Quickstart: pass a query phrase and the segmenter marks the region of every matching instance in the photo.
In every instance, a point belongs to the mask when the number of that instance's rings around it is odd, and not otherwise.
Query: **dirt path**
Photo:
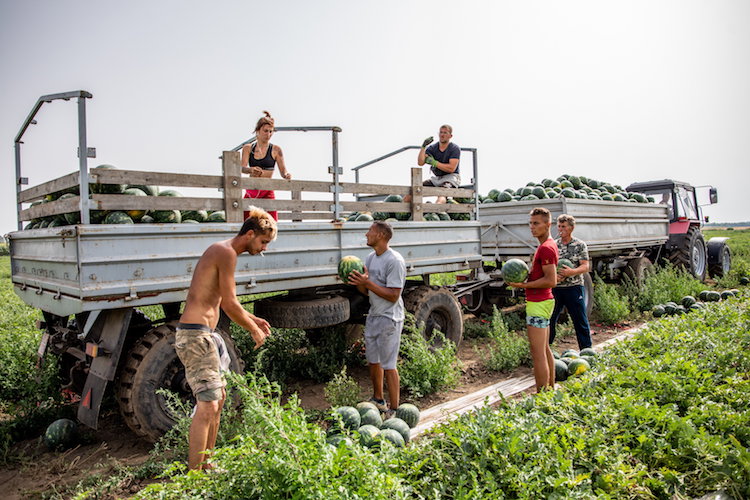
[[[11,453],[10,463],[0,468],[0,490],[4,499],[17,499],[40,498],[72,487],[94,474],[109,476],[120,466],[138,466],[147,460],[152,446],[136,438],[125,425],[115,412],[103,417],[99,430],[86,435],[86,444],[64,452],[49,452],[39,438],[25,441],[16,445]],[[461,380],[454,389],[425,397],[414,402],[423,410],[467,395],[507,379],[527,376],[532,373],[529,367],[522,366],[512,371],[499,373],[486,370],[481,363],[481,352],[485,345],[483,339],[466,339],[461,346],[457,355],[463,364]],[[307,409],[325,409],[329,406],[324,397],[324,385],[303,381],[294,385],[303,407]],[[636,324],[624,324],[609,328],[592,324],[594,346],[608,340]],[[116,489],[119,493],[111,498],[123,498],[135,493],[145,486],[145,482],[126,478]],[[365,366],[353,370],[351,374],[365,391],[370,385],[369,376]],[[558,342],[556,349],[560,352],[570,348],[577,349],[575,334]]]

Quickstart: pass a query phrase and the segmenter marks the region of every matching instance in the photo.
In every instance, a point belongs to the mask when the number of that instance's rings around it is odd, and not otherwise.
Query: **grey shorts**
[[[222,362],[220,352],[220,348],[217,344],[216,336],[223,345],[223,339],[219,336],[214,335],[211,329],[203,325],[180,323],[177,328],[175,338],[175,351],[185,367],[186,379],[197,400],[202,401],[215,401],[221,399],[226,382],[222,374]]]
[[[365,341],[366,357],[369,364],[380,364],[384,370],[395,370],[400,346],[400,341],[403,324],[403,320],[399,321],[383,316],[368,316],[366,322],[364,334]]]
[[[458,188],[461,183],[461,179],[459,174],[455,173],[451,173],[446,175],[438,176],[433,176],[428,180],[424,181],[423,185],[429,186],[431,185],[435,187],[449,187]]]

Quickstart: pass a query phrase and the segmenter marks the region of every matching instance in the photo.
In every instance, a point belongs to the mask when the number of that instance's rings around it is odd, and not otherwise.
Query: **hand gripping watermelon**
[[[338,267],[338,272],[339,276],[344,283],[348,283],[348,278],[350,273],[355,270],[363,274],[364,270],[364,266],[362,261],[358,257],[349,255],[342,257]]]
[[[563,258],[558,261],[558,264],[557,269],[560,270],[563,266],[567,266],[569,268],[573,268],[575,267],[572,262],[568,259]]]
[[[504,263],[501,269],[501,275],[506,282],[517,283],[524,282],[528,276],[529,270],[527,264],[523,261],[519,259],[510,259]]]

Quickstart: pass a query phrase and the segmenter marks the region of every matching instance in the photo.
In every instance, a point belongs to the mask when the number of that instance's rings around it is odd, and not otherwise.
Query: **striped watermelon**
[[[510,259],[504,263],[501,269],[501,275],[506,282],[517,283],[524,282],[528,276],[529,270],[527,264],[523,261],[519,259]]]
[[[399,448],[405,446],[405,441],[401,433],[396,430],[389,428],[381,429],[380,433],[381,441],[388,441],[394,446]]]
[[[50,424],[46,430],[44,437],[44,442],[47,447],[54,450],[62,450],[67,448],[74,444],[77,434],[77,424],[71,420],[63,418],[64,419],[59,419]]]
[[[407,403],[403,403],[397,408],[395,416],[400,419],[407,423],[410,428],[414,428],[418,424],[420,417],[420,411],[415,405]]]
[[[338,272],[339,276],[344,283],[348,283],[348,278],[350,273],[355,270],[363,274],[364,270],[364,265],[360,258],[350,255],[348,256],[344,256],[340,261],[338,267]]]
[[[358,429],[359,437],[360,444],[366,447],[371,447],[375,445],[379,439],[380,431],[376,426],[366,424],[362,426]]]
[[[405,443],[408,443],[410,438],[410,427],[406,422],[401,419],[397,417],[386,419],[381,427],[381,431],[388,429],[392,429],[400,433]]]
[[[361,426],[370,425],[380,429],[383,423],[381,416],[380,411],[376,409],[369,408],[363,413],[360,412],[361,418]]]

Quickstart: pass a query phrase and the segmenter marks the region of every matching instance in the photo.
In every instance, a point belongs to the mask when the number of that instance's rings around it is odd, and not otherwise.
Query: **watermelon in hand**
[[[365,272],[364,271],[364,265],[360,258],[350,255],[348,256],[344,256],[341,260],[338,267],[338,272],[339,276],[344,283],[348,283],[349,274],[355,270],[361,273]]]
[[[500,271],[501,275],[506,282],[515,283],[520,283],[525,281],[528,276],[529,269],[526,263],[519,259],[510,259],[504,263]]]
[[[562,266],[565,266],[569,268],[575,268],[574,264],[568,259],[564,258],[563,258],[558,261],[557,269],[558,271],[564,267]]]

